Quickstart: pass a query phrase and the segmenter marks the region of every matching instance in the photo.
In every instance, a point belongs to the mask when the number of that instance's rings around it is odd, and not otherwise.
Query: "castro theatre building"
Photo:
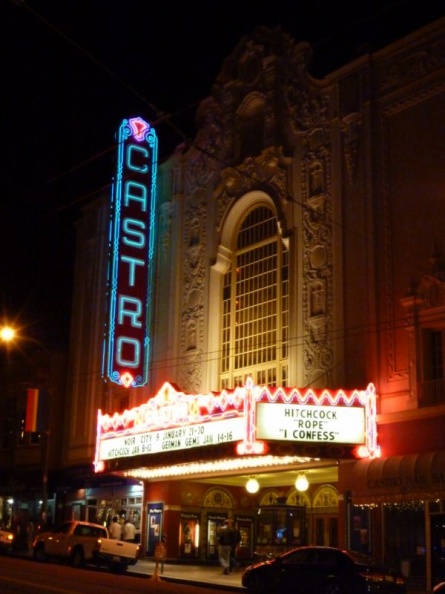
[[[116,169],[111,192],[86,206],[78,223],[67,412],[63,456],[64,475],[55,506],[58,516],[81,516],[107,523],[114,513],[134,519],[146,556],[153,556],[157,541],[166,534],[168,559],[187,562],[217,562],[216,539],[217,526],[230,514],[242,532],[239,558],[251,559],[254,551],[278,551],[303,543],[332,544],[370,552],[428,588],[443,572],[445,509],[444,457],[445,445],[445,296],[443,176],[445,90],[444,21],[440,21],[391,46],[316,79],[311,72],[311,48],[278,29],[259,28],[242,39],[223,65],[209,96],[202,101],[196,113],[196,137],[160,162],[157,147],[164,130],[152,128],[147,114],[126,114],[116,125]]]

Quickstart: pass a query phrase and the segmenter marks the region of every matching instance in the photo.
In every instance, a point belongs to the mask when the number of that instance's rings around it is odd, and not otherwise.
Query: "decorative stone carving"
[[[259,507],[263,506],[276,504],[277,500],[280,496],[280,492],[278,490],[270,489],[263,493],[259,502]]]
[[[305,342],[304,357],[305,382],[309,385],[321,377],[328,378],[331,372],[330,366],[333,359],[333,347],[330,330],[332,323],[332,236],[331,228],[330,171],[329,161],[330,149],[329,145],[317,145],[315,152],[307,142],[302,163],[304,174],[301,178],[306,181],[303,187],[304,204],[303,217],[303,262],[305,283],[303,289],[303,323],[305,328],[304,337]],[[319,139],[325,138],[324,134],[318,134]]]
[[[229,510],[233,508],[233,502],[232,498],[228,492],[220,488],[212,488],[204,494],[202,505],[203,507],[212,508],[223,508]]]
[[[308,510],[311,506],[311,502],[309,494],[306,492],[300,492],[295,489],[293,489],[289,494],[287,498],[287,502],[289,505],[293,505],[307,508]]]
[[[416,290],[416,294],[417,300],[420,300],[422,309],[429,309],[441,307],[445,305],[445,268],[436,250],[435,250],[430,259],[430,272],[423,277]]]
[[[206,192],[202,187],[196,186],[194,190],[185,200],[184,223],[185,230],[184,239],[183,293],[181,317],[181,347],[183,355],[182,364],[179,375],[181,385],[189,392],[201,390],[202,378],[202,346],[204,338],[203,313],[203,298],[205,267],[204,256],[205,252],[206,230],[205,223],[207,215],[206,204]]]
[[[186,337],[186,350],[191,350],[196,348],[197,342],[197,324],[195,320],[190,320],[187,322]]]
[[[235,168],[227,168],[221,172],[222,183],[229,196],[238,196],[252,189],[257,188],[259,183],[266,182],[272,186],[276,187],[280,194],[287,196],[287,167],[291,162],[284,157],[280,148],[274,147],[270,147],[264,150],[257,158],[250,157],[246,158],[243,163]]]
[[[338,507],[338,493],[336,489],[331,485],[321,485],[317,490],[314,495],[313,500],[313,508],[329,508]]]
[[[389,92],[392,88],[407,84],[412,81],[416,81],[431,72],[433,72],[443,67],[445,63],[445,42],[442,35],[436,42],[425,44],[424,48],[418,49],[415,53],[410,50],[405,50],[398,60],[392,59],[386,63],[384,61],[377,71],[377,81],[381,91]]]
[[[359,131],[363,121],[359,113],[352,113],[342,119],[341,128],[343,136],[343,140],[344,156],[349,177],[350,183],[353,184],[355,180],[359,148]]]
[[[202,351],[198,349],[195,349],[184,353],[182,364],[179,376],[182,384],[182,381],[187,387],[187,391],[191,393],[198,393],[201,391],[202,381]]]
[[[418,383],[423,374],[418,366],[419,355],[418,338],[419,328],[443,328],[443,310],[445,306],[445,269],[436,251],[435,250],[430,260],[430,270],[428,274],[423,276],[419,283],[412,282],[407,295],[402,298],[400,302],[405,312],[405,321],[407,329],[409,393],[411,399],[416,399],[418,395]]]
[[[310,290],[310,314],[311,318],[318,316],[324,315],[326,312],[326,294],[324,281],[320,280],[316,280],[316,281],[312,283]]]
[[[324,175],[322,163],[316,161],[311,164],[308,170],[309,176],[309,198],[323,194],[325,185],[324,180]]]
[[[198,110],[197,119],[197,124],[198,130],[195,141],[188,155],[186,174],[186,184],[192,188],[194,188],[198,182],[201,186],[209,182],[219,162],[218,154],[223,150],[225,143],[223,136],[223,124],[221,111],[221,107],[212,97],[202,102]]]
[[[327,321],[324,315],[316,318],[310,318],[308,322],[310,331],[311,340],[315,343],[319,343],[325,341],[327,336]]]

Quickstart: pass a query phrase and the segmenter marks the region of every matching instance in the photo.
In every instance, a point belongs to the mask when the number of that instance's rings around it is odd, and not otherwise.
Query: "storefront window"
[[[135,526],[136,530],[136,538],[140,539],[141,521],[142,497],[137,497],[123,498],[119,497],[107,499],[87,499],[87,519],[92,522],[96,522],[107,527],[109,526],[113,517],[117,516],[122,526],[127,518],[131,520]]]
[[[351,506],[350,542],[349,547],[351,550],[361,552],[368,555],[371,551],[371,541],[372,541],[370,533],[371,522],[370,507]]]
[[[384,504],[384,518],[386,539],[385,562],[388,567],[400,570],[403,564],[408,571],[410,576],[424,576],[426,571],[425,552],[425,514],[423,501],[403,504]]]

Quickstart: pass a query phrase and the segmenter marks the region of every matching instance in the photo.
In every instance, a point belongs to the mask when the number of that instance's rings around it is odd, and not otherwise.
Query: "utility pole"
[[[48,479],[49,465],[50,443],[50,437],[49,414],[47,417],[47,428],[42,434],[42,455],[43,459],[42,486],[42,497],[41,518],[41,522],[42,528],[46,526],[48,513]]]

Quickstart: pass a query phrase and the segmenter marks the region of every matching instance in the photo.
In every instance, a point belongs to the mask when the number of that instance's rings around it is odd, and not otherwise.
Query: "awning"
[[[382,502],[444,499],[445,495],[445,450],[427,453],[404,455],[342,463],[339,469],[339,485],[344,492],[349,491],[352,499],[352,503],[375,503]]]

